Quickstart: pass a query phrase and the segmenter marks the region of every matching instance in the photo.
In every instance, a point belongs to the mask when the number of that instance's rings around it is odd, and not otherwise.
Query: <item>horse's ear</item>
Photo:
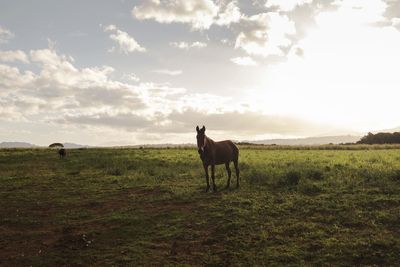
[[[201,130],[203,132],[205,132],[206,129],[204,125],[203,126]]]
[[[197,132],[199,132],[199,126],[197,126],[196,129]]]

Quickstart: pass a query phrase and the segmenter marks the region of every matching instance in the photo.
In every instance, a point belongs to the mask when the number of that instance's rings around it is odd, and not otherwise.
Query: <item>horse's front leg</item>
[[[205,172],[206,184],[207,184],[205,192],[209,192],[208,191],[210,187],[209,182],[209,180],[208,165],[207,164],[203,164],[203,165]]]
[[[211,175],[213,186],[213,191],[216,192],[217,188],[216,190],[215,179],[215,164],[212,163],[211,166]]]

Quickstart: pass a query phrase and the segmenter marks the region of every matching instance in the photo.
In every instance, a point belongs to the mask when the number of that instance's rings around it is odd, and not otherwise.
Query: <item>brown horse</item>
[[[230,162],[233,161],[236,173],[237,182],[236,183],[237,188],[239,188],[239,169],[238,165],[239,149],[232,141],[228,140],[217,142],[214,141],[205,135],[205,125],[200,130],[198,126],[196,127],[197,135],[197,140],[198,152],[202,161],[205,172],[207,186],[206,191],[207,193],[210,187],[209,182],[209,177],[208,168],[211,164],[211,175],[213,186],[213,191],[216,192],[215,177],[215,165],[225,164],[226,169],[228,176],[228,180],[226,188],[229,188],[230,184],[231,177]]]

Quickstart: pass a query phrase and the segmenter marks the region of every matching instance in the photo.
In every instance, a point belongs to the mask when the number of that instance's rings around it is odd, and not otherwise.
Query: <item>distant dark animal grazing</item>
[[[228,140],[216,142],[209,138],[205,134],[205,125],[200,130],[198,126],[196,127],[197,135],[197,140],[198,152],[202,161],[205,172],[207,186],[206,191],[207,193],[210,187],[209,182],[209,177],[208,168],[211,164],[211,175],[213,186],[213,191],[216,191],[215,180],[215,165],[225,164],[226,170],[228,175],[227,188],[230,186],[231,172],[229,164],[233,161],[236,173],[237,182],[236,183],[237,188],[239,188],[239,169],[238,165],[239,149],[232,141]]]
[[[66,155],[66,150],[63,148],[62,148],[58,150],[58,155],[59,153],[60,158],[64,158]]]

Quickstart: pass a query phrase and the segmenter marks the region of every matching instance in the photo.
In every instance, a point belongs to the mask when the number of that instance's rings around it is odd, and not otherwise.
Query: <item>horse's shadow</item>
[[[218,190],[214,191],[210,188],[207,192],[204,187],[200,186],[202,187],[198,187],[198,190],[202,192],[203,193],[207,193],[205,194],[211,193],[215,194],[222,193],[227,193],[236,192],[240,191],[240,186],[239,188],[230,186],[230,187],[222,186],[216,189]]]

